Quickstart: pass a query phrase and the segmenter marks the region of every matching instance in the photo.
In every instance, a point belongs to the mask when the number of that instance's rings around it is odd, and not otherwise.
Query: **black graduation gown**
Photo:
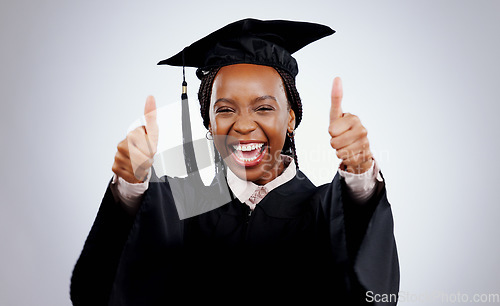
[[[206,206],[220,190],[217,179],[201,192],[193,187],[189,179],[172,179],[150,184],[136,217],[129,217],[119,206],[108,187],[97,216],[74,269],[71,281],[71,298],[74,305],[165,305],[174,301],[232,303],[252,300],[256,301],[295,302],[305,298],[308,302],[325,301],[330,305],[352,305],[365,304],[367,298],[375,293],[396,295],[399,289],[399,266],[393,231],[392,212],[386,196],[384,183],[378,183],[376,194],[366,203],[359,205],[350,199],[343,179],[337,174],[332,182],[318,187],[314,186],[300,170],[293,179],[270,192],[251,213],[248,206],[235,199],[224,205],[200,215],[180,220],[172,194],[182,194],[185,200]]]

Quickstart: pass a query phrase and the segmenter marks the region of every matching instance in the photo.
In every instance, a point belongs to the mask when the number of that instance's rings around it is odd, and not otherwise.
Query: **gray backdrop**
[[[368,129],[370,143],[387,181],[388,196],[393,207],[396,237],[400,254],[402,305],[443,305],[474,294],[500,294],[499,227],[499,132],[500,1],[245,1],[105,1],[19,0],[0,3],[0,97],[1,172],[0,181],[0,305],[69,305],[69,279],[110,178],[115,149],[132,122],[141,116],[146,95],[154,94],[159,106],[173,105],[180,97],[181,69],[156,66],[156,62],[180,51],[184,46],[230,22],[247,17],[266,19],[289,19],[325,23],[339,32],[296,53],[300,71],[297,81],[304,105],[304,119],[296,134],[300,168],[318,185],[331,180],[338,164],[327,134],[331,84],[335,76],[342,76],[344,86],[343,111],[357,114]],[[197,109],[196,91],[199,84],[192,69],[187,69],[196,138],[204,135]]]

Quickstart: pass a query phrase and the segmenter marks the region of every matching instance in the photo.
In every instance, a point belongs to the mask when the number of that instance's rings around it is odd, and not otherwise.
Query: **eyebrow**
[[[265,96],[260,96],[256,98],[252,101],[253,103],[269,99],[273,100],[277,102],[277,99],[273,96],[267,95],[263,95]],[[214,105],[218,103],[219,102],[225,102],[234,104],[235,102],[234,100],[226,98],[220,98],[215,101]]]
[[[258,98],[254,99],[254,102],[258,102],[264,100],[270,99],[276,101],[277,103],[277,99],[273,96],[267,95],[263,95],[265,96],[256,97]]]

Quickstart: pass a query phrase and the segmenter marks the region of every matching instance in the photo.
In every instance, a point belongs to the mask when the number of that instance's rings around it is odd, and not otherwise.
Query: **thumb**
[[[336,77],[333,82],[331,96],[331,104],[330,117],[330,121],[332,121],[343,116],[342,107],[341,109],[341,104],[343,96],[342,82],[340,77]]]
[[[156,104],[155,100],[153,96],[148,96],[145,104],[144,113],[146,124],[146,131],[151,147],[149,151],[156,152],[156,149],[158,141],[158,136],[159,130],[157,122],[157,117]]]

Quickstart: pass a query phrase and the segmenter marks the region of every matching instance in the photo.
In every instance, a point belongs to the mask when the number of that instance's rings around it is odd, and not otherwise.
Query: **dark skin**
[[[262,185],[271,181],[282,173],[284,169],[283,161],[280,154],[284,144],[287,131],[292,132],[295,126],[295,114],[289,106],[281,77],[273,67],[248,64],[236,64],[220,68],[214,81],[209,114],[210,120],[209,128],[213,135],[215,144],[230,169],[240,178]],[[328,132],[331,136],[330,144],[342,161],[340,167],[349,172],[357,174],[365,172],[372,166],[373,162],[366,130],[357,116],[342,112],[341,105],[343,95],[340,77],[334,79],[331,96],[330,121]],[[151,96],[147,99],[144,112],[146,124],[130,132],[124,140],[119,143],[112,171],[130,183],[142,183],[152,164],[158,142],[158,126],[156,120],[156,106],[154,98]],[[262,158],[257,160],[254,165],[246,166],[237,162],[233,155],[233,145],[238,143],[243,144],[262,144]]]
[[[214,81],[209,112],[210,122],[209,128],[213,135],[215,144],[222,157],[230,169],[240,178],[261,185],[268,183],[282,173],[284,167],[280,153],[283,147],[287,131],[292,132],[295,125],[295,114],[289,106],[281,78],[275,69],[271,67],[247,64],[239,64],[222,67],[219,71]],[[264,143],[265,151],[261,162],[254,166],[246,167],[239,164],[231,154],[233,150],[232,145],[238,143]]]

